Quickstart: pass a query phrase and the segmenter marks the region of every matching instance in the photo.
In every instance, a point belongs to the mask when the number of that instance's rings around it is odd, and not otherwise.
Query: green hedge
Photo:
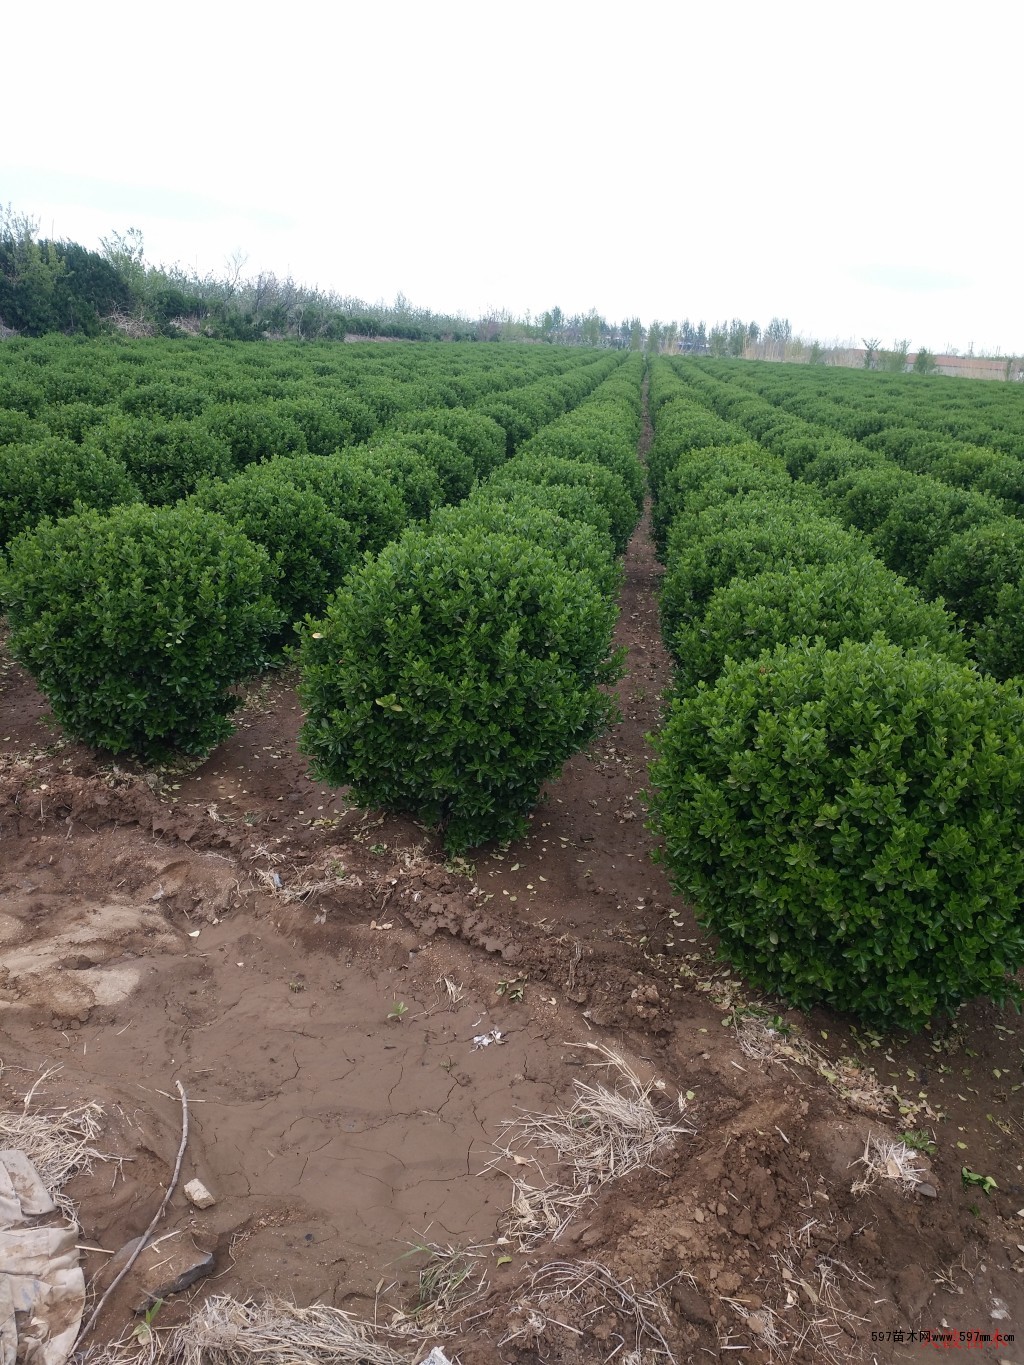
[[[240,702],[226,690],[256,671],[266,659],[266,640],[281,624],[281,614],[269,595],[275,574],[266,552],[222,518],[192,505],[169,508],[120,507],[105,515],[91,511],[42,524],[12,541],[0,580],[0,597],[10,618],[10,652],[31,672],[65,730],[94,747],[156,761],[177,751],[205,754],[232,731],[227,718]]]
[[[495,421],[481,413],[457,407],[449,409],[430,409],[403,414],[391,429],[397,432],[420,432],[433,431],[452,440],[471,461],[477,478],[484,479],[506,458],[505,432]]]
[[[488,488],[504,488],[522,486],[560,486],[589,490],[608,512],[616,553],[623,554],[638,520],[635,505],[627,487],[618,475],[603,466],[581,461],[535,455],[514,458],[499,468],[488,481]]]
[[[473,525],[441,534],[417,526],[353,571],[331,602],[323,622],[309,622],[303,640],[301,695],[308,712],[299,743],[318,779],[348,785],[359,803],[406,811],[425,824],[444,828],[446,849],[455,853],[490,839],[510,839],[526,830],[525,815],[545,782],[608,721],[614,706],[599,686],[619,676],[619,660],[610,647],[616,608],[590,579],[515,531],[491,532]]]
[[[264,548],[277,572],[271,595],[282,613],[286,639],[290,624],[324,608],[329,594],[337,588],[358,557],[356,528],[332,510],[317,493],[293,485],[276,462],[250,466],[231,480],[204,483],[190,501],[219,515],[242,532],[251,542]]]
[[[876,559],[868,557],[795,567],[734,578],[712,594],[704,614],[685,620],[671,643],[671,653],[678,662],[680,682],[687,687],[714,682],[729,660],[749,659],[802,636],[820,640],[833,649],[847,640],[866,641],[881,633],[892,643],[907,647],[926,645],[963,664],[968,661],[967,645],[953,617],[943,609],[941,602],[929,602]]]
[[[229,478],[235,471],[229,446],[214,435],[198,420],[176,418],[165,421],[131,417],[118,412],[90,430],[84,448],[98,450],[122,462],[147,502],[158,505],[171,504],[194,491],[202,478]]]
[[[652,810],[675,886],[693,900],[706,927],[719,936],[721,952],[754,983],[805,1009],[820,1002],[882,1026],[916,1027],[978,995],[998,1001],[1022,994],[1010,976],[1024,961],[1024,699],[1020,693],[932,651],[906,652],[881,639],[830,649],[801,642],[727,667],[715,685],[675,702],[657,745]]]
[[[284,458],[270,462],[276,474],[292,482],[296,487],[317,493],[335,515],[349,522],[356,529],[359,550],[376,553],[402,532],[409,518],[401,490],[387,475],[372,468],[361,455],[353,460],[349,451],[325,457],[311,455]]]
[[[73,512],[77,506],[105,510],[118,504],[140,501],[140,494],[122,462],[101,452],[86,450],[71,441],[52,438],[30,444],[0,447],[0,545],[5,544],[17,534],[34,526],[45,516],[56,518]]]
[[[708,509],[692,519],[685,513],[676,517],[670,532],[667,555],[668,568],[662,582],[660,600],[662,629],[667,648],[672,649],[681,625],[703,616],[713,592],[738,576],[749,577],[765,571],[807,565],[851,564],[868,556],[868,549],[861,539],[830,520],[782,502],[771,501],[759,494]]]

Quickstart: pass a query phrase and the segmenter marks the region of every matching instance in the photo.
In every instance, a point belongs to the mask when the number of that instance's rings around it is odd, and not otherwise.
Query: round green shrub
[[[670,649],[682,624],[702,618],[713,592],[738,576],[748,578],[765,571],[811,564],[849,563],[867,557],[869,551],[862,540],[833,521],[760,494],[750,494],[745,502],[738,500],[704,511],[691,527],[687,513],[675,519],[669,536],[666,572],[661,584],[660,609],[663,637]]]
[[[452,440],[471,461],[477,478],[484,479],[506,458],[505,432],[494,420],[481,413],[457,407],[449,409],[442,408],[406,413],[395,424],[393,430],[401,432],[433,431]]]
[[[27,444],[36,440],[45,439],[49,430],[48,425],[17,409],[5,409],[0,406],[0,446],[11,444]]]
[[[721,448],[701,448],[679,456],[674,467],[667,471],[661,482],[659,494],[653,506],[652,529],[659,558],[664,559],[670,525],[681,511],[695,512],[751,491],[770,492],[785,500],[796,486],[784,469],[772,456],[770,465],[762,459],[748,458],[744,447],[728,446]]]
[[[24,445],[0,447],[0,545],[5,544],[17,534],[32,527],[45,516],[56,518],[72,513],[77,507],[105,510],[118,504],[140,501],[140,494],[122,462],[101,452],[84,449],[72,441],[51,438]]]
[[[856,1015],[874,1025],[916,1027],[978,995],[999,1001],[1022,994],[1011,978],[1024,958],[1024,696],[930,650],[908,652],[878,638],[830,649],[803,641],[727,667],[716,684],[674,703],[652,767],[654,822],[665,838],[664,855],[677,890],[694,900],[705,927],[719,936],[721,952],[759,988],[776,992],[802,1009],[821,1003]]]
[[[218,403],[209,407],[203,414],[202,423],[218,440],[228,445],[234,467],[240,470],[251,464],[268,460],[276,456],[301,454],[307,451],[306,440],[299,423],[277,411],[273,403]]]
[[[441,482],[446,502],[455,503],[462,501],[472,490],[476,477],[472,461],[455,442],[437,432],[429,431],[408,431],[393,435],[389,433],[384,442],[391,449],[402,449],[415,454],[433,469]]]
[[[347,446],[363,443],[369,439],[377,424],[376,417],[370,406],[354,396],[340,395],[329,400],[312,397],[304,397],[282,400],[275,405],[275,415],[293,423],[301,429],[308,449],[312,454],[329,455]]]
[[[830,486],[828,495],[840,517],[869,534],[878,554],[888,566],[914,580],[922,576],[932,555],[954,534],[1004,515],[997,501],[987,495],[951,488],[932,478],[890,467],[860,471]]]
[[[478,503],[490,505],[500,501],[522,507],[536,507],[548,510],[569,521],[582,522],[591,528],[594,540],[613,557],[616,553],[611,517],[607,509],[591,489],[583,486],[549,485],[534,485],[523,482],[512,482],[502,486],[490,480],[476,488],[464,505],[472,506]]]
[[[350,523],[356,529],[359,551],[375,553],[399,534],[407,524],[408,516],[401,489],[385,474],[372,468],[361,458],[352,458],[350,452],[341,452],[324,457],[313,455],[286,457],[270,462],[276,471],[296,486],[317,493],[334,513]]]
[[[205,428],[200,420],[172,419],[164,421],[135,418],[120,413],[111,416],[88,433],[84,448],[99,450],[123,462],[147,502],[159,505],[170,504],[194,491],[204,477],[227,478],[235,472],[229,447]]]
[[[1024,680],[1024,634],[1021,624],[1024,619],[1024,575],[1004,584],[998,591],[993,609],[982,621],[973,627],[972,638],[973,650],[979,666],[1000,680]]]
[[[974,527],[954,535],[938,548],[928,563],[922,577],[922,586],[929,594],[943,597],[947,603],[966,623],[978,624],[995,611],[999,593],[1006,584],[1017,582],[1024,574],[1024,522],[1007,517]]]
[[[540,431],[519,449],[519,456],[578,460],[607,467],[619,476],[629,491],[638,519],[643,507],[645,484],[643,470],[636,456],[637,436],[612,430],[596,421],[588,404]]]
[[[523,411],[505,398],[491,398],[478,405],[477,411],[495,422],[505,432],[506,456],[510,458],[514,453],[517,445],[528,438],[537,428],[537,424],[525,415]]]
[[[64,729],[93,747],[155,760],[177,751],[204,755],[232,731],[227,718],[240,702],[226,690],[254,672],[266,658],[265,640],[280,626],[280,612],[268,594],[275,575],[267,554],[221,517],[191,505],[156,509],[138,505],[117,508],[105,516],[93,510],[41,525],[13,540],[0,581],[0,594],[11,622],[10,652],[32,673]]]
[[[405,505],[408,520],[426,520],[435,508],[442,506],[448,501],[441,479],[435,467],[420,455],[400,442],[386,439],[377,444],[346,451],[346,458],[393,485],[399,492]]]
[[[621,670],[610,643],[617,609],[589,577],[571,572],[555,555],[513,533],[490,532],[475,526],[441,535],[416,526],[354,570],[331,601],[325,618],[304,634],[300,694],[309,712],[299,740],[318,778],[336,785],[348,784],[360,803],[408,813],[423,823],[443,828],[448,851],[457,852],[490,839],[510,839],[525,830],[525,815],[547,780],[609,721],[614,707],[599,685],[613,682]]]
[[[331,592],[338,586],[358,556],[356,531],[345,519],[335,514],[318,494],[291,484],[276,464],[252,465],[230,480],[204,483],[190,501],[208,511],[220,514],[255,544],[263,547],[278,572],[270,594],[282,612],[284,628],[310,613],[322,611]]]
[[[895,645],[930,647],[963,664],[968,661],[967,645],[954,619],[939,602],[929,602],[879,561],[866,557],[833,563],[807,565],[735,578],[712,594],[703,617],[687,619],[669,645],[679,665],[679,680],[686,688],[715,681],[728,660],[748,659],[802,636],[819,639],[832,649],[846,640],[866,641],[881,633]]]
[[[111,415],[111,409],[99,407],[83,402],[73,402],[44,409],[40,419],[46,426],[52,436],[65,438],[82,445],[87,439],[91,431]]]
[[[624,553],[637,521],[637,514],[628,490],[619,476],[603,466],[575,460],[536,456],[518,456],[497,469],[488,482],[488,487],[498,488],[523,485],[542,486],[558,485],[589,490],[599,499],[611,518],[612,532],[617,555]]]
[[[621,587],[623,572],[621,563],[615,556],[610,537],[595,536],[593,528],[584,521],[569,519],[549,509],[518,498],[508,501],[481,497],[466,502],[457,507],[444,507],[435,512],[428,526],[433,534],[460,533],[471,528],[493,533],[518,535],[531,544],[540,546],[555,556],[573,572],[588,575],[606,597],[615,597]]]

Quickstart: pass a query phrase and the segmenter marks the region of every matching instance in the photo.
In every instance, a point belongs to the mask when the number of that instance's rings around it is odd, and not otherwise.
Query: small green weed
[[[992,1190],[999,1188],[993,1177],[983,1175],[972,1170],[967,1166],[963,1166],[961,1172],[962,1184],[965,1189],[972,1187],[980,1187],[986,1196],[990,1195]]]
[[[935,1155],[937,1148],[933,1136],[925,1130],[907,1130],[900,1135],[906,1146],[930,1156]]]

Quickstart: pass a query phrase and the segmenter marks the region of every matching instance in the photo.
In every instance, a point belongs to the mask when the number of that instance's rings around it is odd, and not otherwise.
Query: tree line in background
[[[0,203],[0,338],[11,333],[33,336],[56,332],[91,336],[114,329],[130,335],[200,335],[233,340],[266,339],[343,340],[347,337],[429,340],[523,341],[647,352],[849,365],[854,354],[849,346],[829,346],[794,335],[789,319],[774,317],[765,327],[738,318],[713,324],[654,320],[645,326],[637,316],[612,323],[595,311],[568,316],[558,305],[536,317],[498,310],[478,319],[416,307],[400,292],[392,304],[369,304],[357,298],[303,285],[267,270],[245,276],[246,257],[239,250],[228,259],[222,276],[146,262],[142,233],[134,227],[102,239],[99,252],[67,240],[40,239],[37,220]],[[936,356],[924,347],[911,357],[909,340],[897,341],[888,350],[876,339],[863,339],[863,367],[890,372],[935,372]],[[1017,377],[1012,356],[1008,359],[1005,378]]]
[[[53,332],[92,335],[115,328],[130,335],[201,335],[240,340],[280,337],[308,340],[342,340],[347,336],[445,340],[526,341],[636,351],[742,356],[751,344],[762,343],[782,350],[793,338],[789,321],[775,318],[763,331],[754,322],[716,325],[653,321],[645,327],[638,316],[611,323],[595,310],[569,316],[558,305],[536,317],[500,311],[478,319],[415,307],[400,293],[392,304],[369,304],[356,298],[309,287],[267,271],[245,276],[246,257],[238,251],[227,261],[223,276],[202,275],[179,266],[154,266],[146,261],[142,233],[134,227],[102,239],[99,252],[70,241],[40,238],[36,219],[0,204],[0,336],[12,332],[33,337]]]

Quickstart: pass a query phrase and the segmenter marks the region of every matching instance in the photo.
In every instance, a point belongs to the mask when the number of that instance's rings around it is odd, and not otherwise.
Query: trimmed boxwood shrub
[[[416,452],[396,440],[385,440],[371,446],[353,448],[344,454],[347,459],[386,481],[398,490],[406,507],[407,520],[426,520],[435,508],[442,506],[447,502],[445,490],[436,468]]]
[[[309,451],[314,454],[328,455],[347,446],[359,444],[368,440],[378,424],[375,415],[368,405],[354,396],[342,396],[329,399],[306,397],[282,400],[275,407],[275,415],[293,423],[301,429]]]
[[[91,430],[83,448],[88,450],[97,449],[123,462],[147,502],[160,505],[172,503],[194,491],[204,477],[227,478],[235,472],[229,447],[205,428],[200,420],[173,419],[161,421],[115,414]]]
[[[444,829],[446,849],[455,853],[490,839],[510,839],[526,830],[525,815],[546,782],[610,720],[614,706],[599,686],[620,676],[620,659],[610,648],[616,608],[588,577],[570,571],[558,557],[516,533],[489,532],[477,526],[441,535],[417,526],[353,571],[331,602],[323,622],[310,622],[303,641],[301,696],[308,713],[299,741],[317,777],[335,785],[348,784],[359,803],[408,813],[424,823]]]
[[[6,409],[0,406],[0,445],[31,443],[32,441],[45,438],[48,433],[48,425],[16,409]]]
[[[533,485],[523,482],[511,482],[502,486],[490,480],[475,490],[465,505],[472,506],[479,502],[489,505],[499,501],[523,507],[537,507],[549,510],[569,521],[583,522],[591,528],[595,540],[614,557],[616,553],[610,513],[596,495],[589,487],[558,485]]]
[[[727,446],[723,448],[702,448],[679,456],[674,467],[666,472],[653,508],[652,528],[659,559],[664,559],[670,525],[681,511],[695,512],[753,490],[772,493],[782,500],[788,500],[794,489],[804,487],[794,483],[775,457],[751,458],[745,447]]]
[[[208,511],[219,514],[251,540],[264,548],[278,572],[271,593],[282,613],[285,637],[291,623],[323,609],[331,592],[338,586],[358,556],[356,529],[332,511],[317,493],[297,487],[283,475],[278,464],[253,465],[230,480],[204,483],[190,501]]]
[[[114,505],[140,501],[140,493],[122,462],[101,452],[87,450],[71,441],[52,438],[25,445],[0,447],[0,545],[5,544],[17,534],[32,527],[44,516],[56,518],[74,512],[77,503],[83,508],[108,509]]]
[[[469,456],[478,479],[485,479],[506,457],[505,431],[492,419],[479,412],[457,407],[449,409],[431,409],[403,414],[391,429],[401,432],[433,431],[455,442],[464,455]]]
[[[615,558],[610,537],[595,536],[593,528],[584,521],[569,519],[549,509],[517,497],[510,501],[495,499],[489,500],[484,496],[464,503],[458,507],[445,507],[434,513],[428,528],[435,534],[460,533],[471,528],[503,534],[514,534],[552,553],[574,572],[588,575],[607,597],[616,596],[622,584],[623,572],[621,562]]]
[[[471,459],[463,453],[455,442],[435,432],[429,431],[390,433],[384,440],[389,448],[400,448],[416,455],[433,469],[437,475],[444,491],[445,501],[456,504],[468,496],[474,485],[476,477]]]
[[[599,424],[588,403],[540,432],[523,445],[518,452],[520,457],[562,458],[602,465],[616,473],[630,492],[637,518],[642,514],[645,489],[644,472],[636,456],[637,436],[618,434]]]
[[[829,486],[829,496],[839,517],[869,534],[879,556],[893,569],[915,580],[922,575],[930,559],[949,537],[974,525],[1001,518],[1004,514],[998,502],[987,495],[951,488],[927,476],[910,473],[891,466],[860,471]]]
[[[660,607],[663,636],[669,649],[684,621],[702,618],[712,593],[738,576],[749,577],[765,571],[809,564],[852,563],[869,555],[864,541],[832,521],[783,503],[769,501],[760,494],[751,494],[748,498],[709,509],[692,520],[685,513],[675,519],[669,537],[666,572],[661,586]]]
[[[727,667],[716,684],[674,703],[652,768],[654,821],[665,840],[664,856],[678,891],[692,898],[706,927],[719,936],[721,952],[753,982],[805,1009],[821,1002],[877,1025],[916,1027],[974,997],[1020,998],[1021,990],[1009,977],[1024,960],[1024,696],[930,650],[907,652],[881,639],[829,648],[804,641]]]
[[[1024,523],[1006,518],[971,528],[948,539],[931,558],[923,575],[922,585],[930,594],[944,597],[950,607],[968,623],[979,623],[994,612],[1000,591],[1005,584],[1018,581],[1024,574]]]
[[[716,680],[728,660],[748,659],[802,636],[819,639],[834,648],[847,639],[866,641],[880,633],[899,646],[928,646],[964,664],[968,661],[967,645],[954,619],[939,602],[929,602],[879,561],[866,557],[834,563],[807,565],[736,578],[713,593],[703,616],[686,621],[670,643],[670,651],[679,663],[679,682],[688,687]]]
[[[527,439],[537,428],[537,424],[525,416],[523,412],[510,399],[492,398],[480,404],[477,410],[483,415],[494,421],[505,432],[506,456],[511,458],[518,444]]]
[[[266,638],[280,626],[280,612],[268,594],[275,575],[267,554],[221,517],[190,504],[158,509],[137,505],[118,508],[106,515],[90,511],[41,525],[13,540],[0,579],[0,597],[10,617],[10,652],[32,673],[61,724],[73,735],[94,747],[158,760],[176,751],[205,754],[232,731],[227,718],[240,702],[226,691],[256,670],[266,658]]]
[[[352,459],[348,451],[325,457],[312,455],[284,458],[270,462],[276,471],[300,488],[316,492],[336,515],[349,522],[356,529],[359,550],[375,553],[392,540],[406,527],[408,516],[402,492],[388,476],[372,468],[359,458]]]
[[[92,430],[110,416],[112,410],[95,406],[85,402],[75,402],[57,406],[47,407],[43,412],[40,419],[46,426],[51,435],[69,439],[78,444],[84,443]]]
[[[588,489],[599,499],[609,514],[617,554],[624,553],[637,521],[637,514],[628,490],[619,476],[603,466],[580,461],[538,456],[518,456],[499,468],[487,483],[489,487],[535,486],[558,485]]]
[[[251,464],[271,459],[276,456],[300,454],[307,452],[306,440],[301,427],[297,422],[281,413],[271,403],[219,403],[207,408],[202,417],[203,425],[219,440],[227,444],[235,468],[240,470]]]

